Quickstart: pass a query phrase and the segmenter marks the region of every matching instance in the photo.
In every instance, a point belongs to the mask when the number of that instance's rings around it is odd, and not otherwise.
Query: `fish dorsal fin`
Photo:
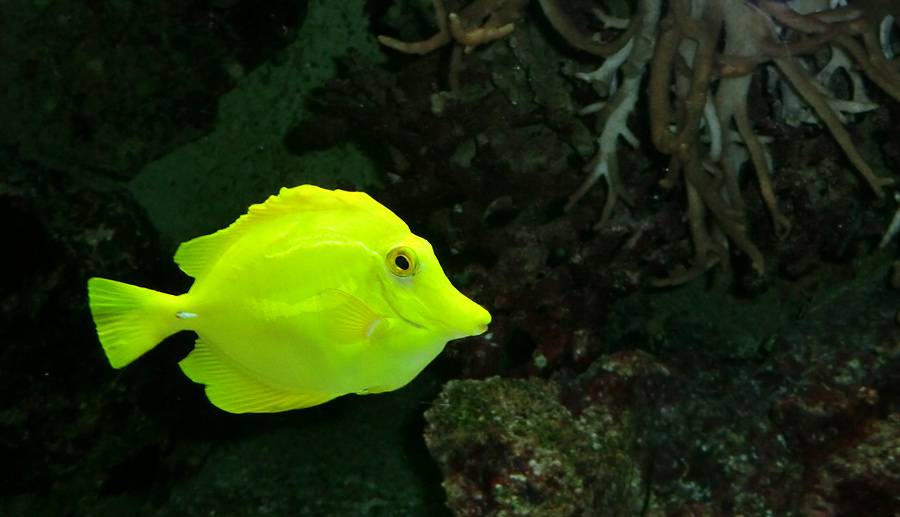
[[[406,226],[395,214],[365,193],[323,189],[313,185],[302,185],[294,188],[282,188],[278,195],[272,195],[264,203],[251,205],[247,212],[228,227],[211,234],[195,238],[180,245],[175,255],[175,261],[186,274],[195,278],[200,276],[217,262],[220,257],[238,240],[260,223],[285,215],[337,210],[370,212],[395,224]]]
[[[357,343],[378,335],[382,329],[384,318],[373,310],[368,304],[349,293],[338,289],[325,289],[317,295],[318,313],[318,319],[321,329],[328,339],[339,344],[350,344]]]
[[[200,337],[196,341],[194,350],[178,364],[184,372],[192,381],[205,385],[205,392],[210,401],[222,410],[234,413],[265,413],[278,412],[309,407],[324,403],[336,397],[336,395],[287,391],[259,381],[238,370],[226,357],[213,349]]]

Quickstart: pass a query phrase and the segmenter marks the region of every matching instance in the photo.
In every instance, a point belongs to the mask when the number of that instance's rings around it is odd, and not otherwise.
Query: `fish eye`
[[[407,246],[397,246],[389,251],[385,260],[385,264],[388,271],[397,276],[402,277],[408,277],[415,274],[418,266],[418,261],[415,252]]]

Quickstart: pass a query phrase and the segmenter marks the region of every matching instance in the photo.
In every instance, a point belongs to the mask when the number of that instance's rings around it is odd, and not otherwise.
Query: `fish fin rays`
[[[335,395],[316,393],[305,393],[286,391],[262,382],[249,376],[232,365],[228,359],[215,351],[200,337],[196,341],[194,350],[178,364],[182,370],[192,381],[205,385],[205,392],[210,401],[222,410],[233,413],[243,413],[252,412],[257,413],[278,412],[309,407],[321,404],[333,399]]]
[[[383,331],[384,318],[373,310],[368,304],[353,295],[338,289],[324,289],[317,296],[319,323],[322,330],[328,338],[340,344],[353,344],[376,336]]]
[[[228,227],[211,234],[195,238],[180,245],[175,255],[175,261],[186,274],[195,278],[207,271],[232,245],[257,224],[285,215],[338,210],[356,210],[374,213],[407,231],[409,227],[392,212],[365,193],[336,190],[332,191],[311,185],[302,185],[294,188],[282,188],[277,195],[272,195],[263,203],[251,205],[247,212]]]
[[[408,230],[408,226],[398,216],[364,192],[357,192],[338,190],[328,190],[312,185],[302,185],[291,188],[282,188],[277,195],[270,196],[265,203],[251,206],[250,213],[256,212],[260,213],[272,211],[282,214],[287,213],[295,213],[340,210],[355,210],[373,213],[391,223]]]
[[[272,196],[262,204],[251,205],[247,213],[241,216],[229,226],[214,233],[198,237],[183,243],[177,249],[174,259],[182,271],[193,278],[198,278],[216,263],[221,256],[237,241],[256,225],[264,221],[287,214],[286,210],[274,208],[270,209],[265,208],[277,196]]]
[[[88,282],[89,307],[97,329],[98,337],[111,366],[118,369],[124,367],[152,349],[162,340],[180,330],[174,307],[177,297],[149,289],[103,278],[93,277]]]
[[[195,238],[179,245],[175,255],[174,260],[182,271],[189,276],[197,278],[213,265],[240,235],[230,231],[231,227],[210,234]]]

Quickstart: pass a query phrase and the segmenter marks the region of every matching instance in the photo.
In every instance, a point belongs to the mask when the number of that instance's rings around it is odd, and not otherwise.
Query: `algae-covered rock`
[[[537,515],[544,516],[599,515],[631,515],[640,508],[638,471],[628,453],[629,439],[627,432],[629,421],[627,414],[612,414],[604,406],[591,406],[577,416],[560,403],[560,388],[544,379],[507,379],[495,377],[482,381],[450,381],[427,414],[426,443],[444,472],[448,506],[457,515]]]

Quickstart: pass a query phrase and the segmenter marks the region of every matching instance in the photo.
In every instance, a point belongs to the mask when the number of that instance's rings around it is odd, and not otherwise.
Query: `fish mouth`
[[[452,336],[450,339],[457,339],[467,337],[475,336],[483,334],[487,331],[490,320],[483,323],[479,322],[471,326],[459,327],[450,326],[443,322],[434,320],[428,320],[431,325],[429,328],[442,329]]]
[[[427,325],[420,324],[401,316],[400,317],[403,321],[413,327],[424,330],[435,330],[442,329],[453,336],[449,339],[456,339],[460,338],[480,335],[484,333],[488,330],[488,323],[483,323],[472,329],[453,328],[440,321],[434,320],[428,320]]]
[[[436,320],[428,320],[429,325],[423,325],[410,320],[401,316],[401,319],[406,323],[415,328],[423,330],[438,329],[445,329],[454,336],[452,339],[483,334],[487,329],[487,325],[483,325],[474,332],[470,332],[449,327]]]

